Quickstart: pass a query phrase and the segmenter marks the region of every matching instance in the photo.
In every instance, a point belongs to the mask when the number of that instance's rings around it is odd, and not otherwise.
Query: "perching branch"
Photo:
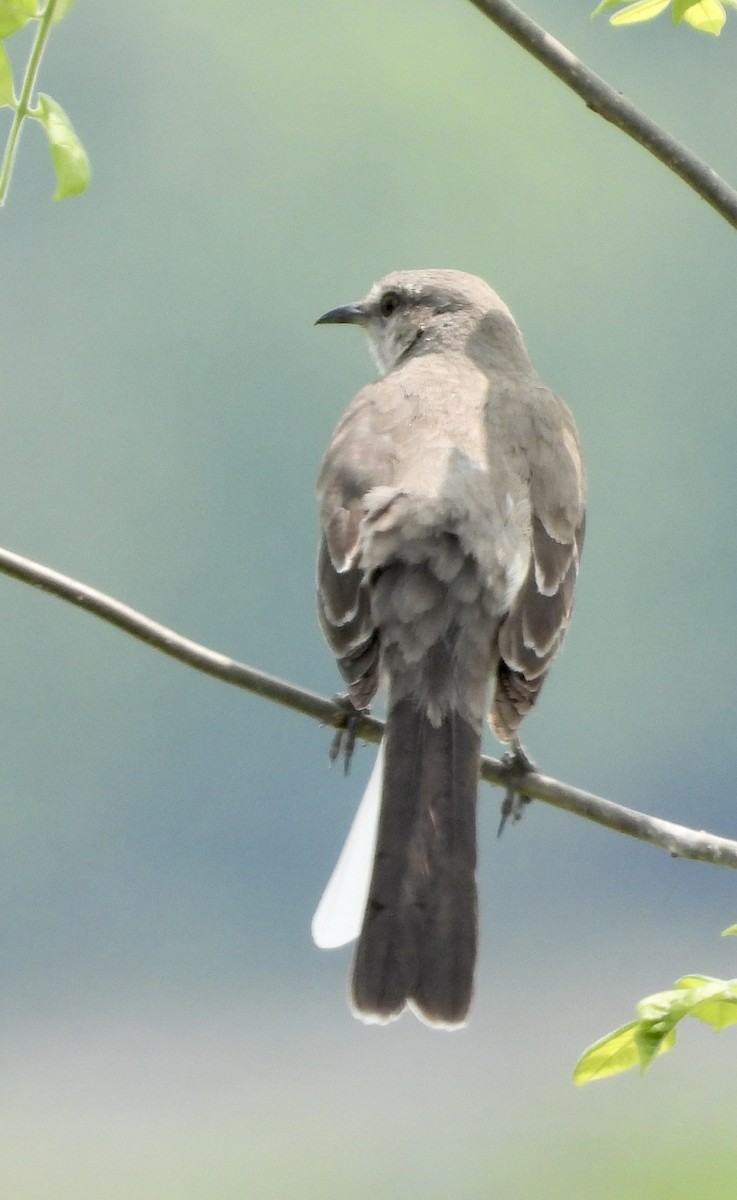
[[[472,4],[582,98],[588,107],[631,137],[676,174],[733,226],[737,229],[737,193],[706,164],[675,138],[663,130],[588,67],[569,50],[508,0],[471,0]]]
[[[324,723],[338,728],[345,720],[345,710],[333,701],[245,665],[188,639],[102,592],[42,565],[0,548],[0,572],[48,592],[95,615],[171,657],[204,673],[278,703]],[[674,856],[737,868],[737,842],[704,832],[698,831],[638,812],[540,774],[530,773],[514,783],[524,796],[543,801],[664,849]],[[505,787],[509,780],[508,770],[500,760],[483,757],[480,777],[492,784]],[[383,721],[366,715],[357,727],[357,737],[376,744],[383,734]]]

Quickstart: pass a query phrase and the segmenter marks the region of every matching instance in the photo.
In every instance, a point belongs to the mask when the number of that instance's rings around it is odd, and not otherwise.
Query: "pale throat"
[[[393,329],[383,330],[377,333],[367,329],[367,335],[370,353],[382,376],[388,374],[412,348],[419,339],[424,330],[419,328],[399,331]]]

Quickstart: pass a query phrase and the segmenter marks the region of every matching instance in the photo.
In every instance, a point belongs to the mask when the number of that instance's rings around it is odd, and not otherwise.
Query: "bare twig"
[[[699,831],[631,809],[538,773],[532,773],[515,781],[515,788],[523,794],[586,818],[608,828],[664,849],[674,857],[685,858],[737,869],[737,842],[705,831]],[[492,783],[501,783],[504,778],[504,765],[496,760],[483,758],[481,777]]]
[[[588,67],[563,45],[508,0],[471,0],[472,4],[582,98],[589,108],[626,133],[657,158],[695,191],[731,225],[737,229],[737,193],[718,174],[675,138],[662,129]]]
[[[283,705],[319,721],[338,727],[345,721],[345,708],[332,700],[301,688],[245,665],[186,638],[106,594],[42,565],[0,548],[0,572],[52,594],[95,615],[184,664],[231,684]],[[533,772],[521,777],[515,784],[523,795],[545,802],[667,850],[671,855],[737,868],[737,842],[675,824],[624,807],[548,777]],[[484,757],[482,761],[481,777],[491,784],[507,787],[508,770],[500,760]],[[356,728],[357,737],[377,743],[383,734],[383,722],[367,715]]]
[[[284,705],[320,721],[334,723],[338,715],[336,706],[329,700],[250,667],[188,639],[108,595],[34,561],[0,548],[0,572],[52,594],[97,616],[171,657],[223,681]],[[358,731],[360,737],[379,741],[380,731],[373,737],[373,726],[381,724],[367,718]]]

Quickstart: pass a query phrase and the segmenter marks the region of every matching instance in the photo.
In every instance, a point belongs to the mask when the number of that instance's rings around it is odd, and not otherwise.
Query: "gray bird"
[[[584,532],[585,475],[576,426],[566,405],[543,385],[530,362],[519,330],[505,303],[479,278],[454,270],[414,270],[392,273],[374,285],[364,300],[323,314],[317,323],[361,325],[383,378],[360,391],[338,422],[317,480],[322,533],[318,564],[319,619],[356,709],[365,711],[383,680],[388,689],[382,782],[372,784],[380,807],[371,875],[353,968],[350,1000],[356,1016],[384,1023],[399,1016],[407,1004],[428,1024],[449,1028],[464,1024],[471,1004],[477,947],[476,811],[483,716],[488,711],[492,729],[502,743],[511,743],[524,765],[517,729],[536,699],[569,624]]]

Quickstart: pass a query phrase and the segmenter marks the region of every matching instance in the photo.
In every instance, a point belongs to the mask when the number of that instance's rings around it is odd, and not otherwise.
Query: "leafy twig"
[[[88,159],[66,113],[51,97],[40,93],[37,105],[32,106],[32,98],[40,66],[52,24],[59,21],[70,8],[72,0],[48,0],[42,12],[38,13],[35,0],[0,0],[0,34],[6,37],[22,28],[33,19],[40,21],[31,49],[19,97],[15,96],[10,65],[4,46],[0,41],[0,105],[14,109],[11,126],[0,166],[0,206],[4,206],[13,169],[23,122],[28,117],[38,120],[43,126],[47,135],[57,182],[54,198],[59,199],[78,194],[85,190],[89,182],[90,172]]]
[[[672,1048],[676,1039],[676,1026],[686,1016],[694,1017],[720,1031],[737,1022],[737,980],[725,980],[703,975],[689,975],[677,981],[674,988],[648,996],[637,1004],[637,1019],[605,1036],[584,1052],[574,1069],[574,1081],[580,1085],[638,1067],[643,1074],[655,1057]],[[737,927],[733,926],[723,931],[723,935],[735,935]]]
[[[617,7],[619,11],[610,18],[610,24],[617,26],[636,24],[654,19],[672,5],[672,20],[675,25],[685,23],[699,31],[719,36],[726,20],[725,3],[737,9],[737,0],[635,0],[631,3],[624,0],[602,0],[591,16],[596,16],[606,10]]]

